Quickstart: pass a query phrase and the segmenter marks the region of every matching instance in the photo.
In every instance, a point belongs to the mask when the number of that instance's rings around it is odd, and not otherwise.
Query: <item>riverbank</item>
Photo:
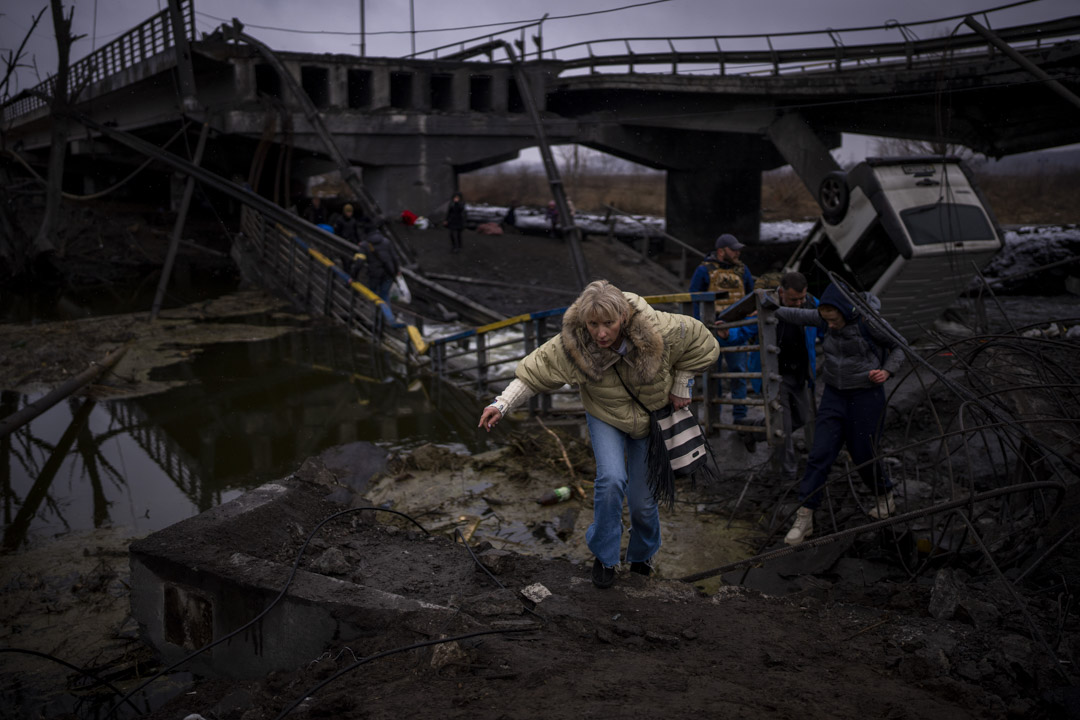
[[[529,444],[540,432],[517,437],[507,427],[493,439],[507,449],[505,458],[481,462],[461,447],[401,451],[368,489],[339,498],[347,505],[364,498],[408,512],[449,538],[455,528],[511,553],[513,568],[500,578],[514,591],[539,581],[556,595],[531,609],[545,616],[544,628],[520,639],[465,645],[450,662],[432,665],[431,651],[406,652],[366,664],[306,703],[307,715],[352,718],[402,715],[490,718],[526,715],[539,707],[550,717],[744,714],[789,717],[1068,717],[1076,685],[1071,663],[1080,653],[1076,605],[1070,588],[1080,585],[1080,546],[1063,534],[1076,515],[1072,504],[1050,525],[1023,512],[1039,503],[981,505],[975,522],[1014,563],[1005,569],[1020,597],[1018,602],[968,536],[928,533],[935,545],[919,545],[926,527],[913,525],[908,535],[872,532],[818,554],[813,563],[805,553],[724,576],[725,588],[705,597],[676,577],[775,547],[790,509],[777,478],[769,473],[767,448],[751,453],[726,434],[712,441],[723,468],[721,484],[684,492],[678,509],[669,515],[658,577],[646,580],[624,573],[610,594],[592,589],[582,537],[590,514],[588,448],[562,435],[585,496],[546,509],[535,504],[537,495],[567,480],[558,447]],[[11,630],[4,643],[33,646],[107,673],[128,691],[153,663],[136,645],[126,610],[124,536],[115,543],[73,533],[68,539],[87,550],[77,568],[58,561],[72,556],[70,543],[4,566],[0,620]],[[205,343],[286,331],[246,321],[249,312],[279,312],[284,327],[307,323],[256,293],[218,307],[211,303],[163,317],[160,334],[132,315],[125,324],[107,318],[13,329],[0,342],[15,351],[0,371],[37,388],[57,382],[82,366],[71,359],[126,342],[147,343],[145,377],[129,368],[92,390],[105,399],[131,379],[161,382],[152,369],[189,364]],[[444,232],[432,229],[417,237],[425,266],[476,278],[505,277],[517,289],[492,286],[480,292],[507,313],[565,305],[573,296],[562,243],[541,237],[466,236],[466,252],[451,256]],[[947,425],[957,412],[951,397],[931,408],[918,405],[920,378],[911,377],[895,397],[888,446],[895,449],[916,440],[929,449],[898,456],[915,503],[956,488],[996,486],[1020,464],[990,454],[964,471],[961,448],[938,439],[937,411]],[[358,657],[394,648],[331,644],[327,655],[291,670],[244,682],[206,679],[160,692],[180,691],[154,718],[186,715],[251,720],[274,717],[285,704]],[[115,699],[46,662],[3,658],[4,697],[21,712],[29,685],[66,689],[46,717],[62,717],[76,705],[106,709]],[[591,265],[628,289],[662,293],[655,271],[622,245],[598,237],[583,244]],[[449,544],[440,578],[467,576],[468,583],[446,582],[439,600],[468,614],[490,590],[463,548]],[[1014,321],[1064,317],[1069,304],[1061,299],[1007,298],[1002,305]],[[856,507],[861,495],[836,478],[837,523],[843,528],[866,522]],[[422,551],[403,530],[385,531],[394,541],[369,552]],[[327,404],[289,418],[293,434],[301,414],[333,429]],[[376,411],[401,406],[397,397],[362,398]],[[736,552],[711,554],[733,516],[732,533],[723,538]],[[70,621],[81,625],[70,643],[61,629]],[[959,475],[931,479],[954,461]],[[238,537],[261,538],[266,529],[252,526]],[[521,277],[541,278],[551,297]],[[139,482],[137,471],[126,468],[123,477]],[[955,541],[957,554],[936,554]],[[514,537],[523,538],[527,548],[515,552]],[[370,440],[383,440],[381,425]]]
[[[1073,717],[1071,664],[1057,665],[1038,638],[1028,638],[1032,622],[1044,632],[1054,624],[1057,608],[1040,594],[1022,591],[1018,602],[994,577],[944,565],[913,579],[895,559],[886,536],[872,533],[852,545],[828,546],[798,554],[777,566],[789,589],[769,594],[728,584],[709,596],[664,574],[647,579],[621,570],[613,589],[602,591],[591,586],[588,561],[560,537],[581,536],[559,518],[589,506],[577,498],[549,508],[534,508],[527,532],[548,535],[561,554],[508,551],[494,527],[510,525],[515,486],[544,474],[535,449],[510,446],[500,452],[468,457],[434,449],[389,458],[385,473],[363,490],[354,490],[357,466],[339,453],[327,454],[276,487],[298,487],[296,500],[273,512],[227,512],[231,554],[280,564],[282,583],[297,553],[306,547],[297,584],[310,574],[333,577],[340,592],[424,602],[449,614],[436,627],[418,615],[391,623],[376,637],[328,640],[324,652],[293,668],[254,679],[200,678],[146,718],[164,720],[196,714],[228,720],[270,720],[294,703],[300,716],[351,719],[414,716],[489,718],[533,716],[535,707],[551,718],[723,716],[813,718],[1004,718]],[[436,533],[428,538],[408,522],[381,513],[356,523],[346,519],[326,527],[308,543],[308,531],[344,508],[391,504]],[[477,562],[438,519],[447,499],[492,509],[455,522],[480,557]],[[1060,659],[1078,651],[1076,623],[1067,618],[1053,642]],[[667,513],[666,547],[695,542],[677,532],[677,518]],[[713,487],[685,498],[730,498],[733,489]],[[1040,576],[1075,571],[1055,558]],[[194,547],[208,541],[201,533],[182,543]],[[486,629],[495,635],[456,639]],[[289,521],[266,523],[283,512]],[[708,512],[693,502],[691,515]],[[570,458],[579,451],[568,438]]]

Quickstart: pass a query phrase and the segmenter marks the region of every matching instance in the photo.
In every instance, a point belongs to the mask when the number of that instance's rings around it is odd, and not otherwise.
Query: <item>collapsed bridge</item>
[[[544,47],[541,22],[509,30],[498,37],[518,41],[520,69],[489,36],[399,59],[276,52],[350,162],[361,169],[364,184],[381,207],[430,215],[457,187],[457,175],[504,161],[540,142],[528,107],[534,104],[550,143],[578,143],[667,172],[667,229],[703,250],[720,227],[752,241],[758,237],[761,171],[791,163],[803,178],[820,176],[818,150],[785,131],[794,115],[824,147],[836,147],[843,131],[960,144],[994,157],[1080,141],[1074,98],[1080,86],[1080,15],[1045,22],[988,30],[972,19],[945,38],[917,39],[919,23],[772,35],[613,39]],[[181,112],[205,119],[212,128],[204,163],[224,177],[246,174],[259,147],[270,144],[289,157],[287,173],[297,180],[337,168],[321,140],[313,118],[272,65],[252,46],[232,41],[226,29],[196,38],[193,0],[175,0],[164,10],[72,66],[72,87],[84,87],[76,107],[97,121],[160,143],[174,131]],[[40,163],[49,146],[50,113],[45,100],[31,92],[4,107],[5,143],[19,144],[28,160]],[[105,137],[73,139],[71,171],[80,174],[88,192],[105,185],[130,161],[130,154]],[[254,186],[269,196],[282,192],[272,177]],[[526,48],[525,37],[538,32],[535,52]],[[49,94],[49,80],[36,90]]]

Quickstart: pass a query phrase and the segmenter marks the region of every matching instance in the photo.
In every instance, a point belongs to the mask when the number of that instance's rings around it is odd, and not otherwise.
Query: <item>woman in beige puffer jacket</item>
[[[679,409],[689,404],[693,375],[713,365],[720,351],[715,337],[700,321],[688,316],[657,311],[635,294],[622,292],[604,280],[591,283],[565,313],[561,333],[525,357],[516,368],[516,379],[483,411],[479,425],[489,430],[508,412],[537,393],[554,391],[566,384],[579,388],[598,468],[594,491],[594,518],[585,536],[589,547],[596,557],[591,578],[597,587],[611,587],[620,557],[623,502],[629,502],[631,527],[626,555],[631,571],[646,575],[651,574],[650,560],[661,545],[659,514],[645,475],[650,418],[629,393],[628,387],[650,412],[670,403]]]

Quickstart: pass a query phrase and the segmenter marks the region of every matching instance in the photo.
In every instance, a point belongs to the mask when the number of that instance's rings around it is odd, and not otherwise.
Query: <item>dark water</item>
[[[184,386],[143,398],[105,402],[69,398],[0,442],[0,489],[3,495],[3,546],[7,552],[43,542],[62,533],[104,527],[124,528],[143,535],[218,505],[265,481],[289,475],[307,458],[331,446],[361,440],[406,446],[426,442],[472,442],[465,405],[457,414],[439,409],[426,382],[405,378],[403,371],[375,355],[365,343],[335,328],[297,331],[267,342],[210,344],[188,362],[158,371],[153,379],[184,381]],[[38,398],[4,392],[0,417]]]

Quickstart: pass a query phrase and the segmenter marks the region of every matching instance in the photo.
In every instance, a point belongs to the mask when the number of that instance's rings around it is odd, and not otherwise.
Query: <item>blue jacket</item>
[[[733,267],[730,263],[723,262],[717,259],[714,253],[710,253],[696,269],[692,276],[688,292],[703,292],[709,290],[710,278],[710,271],[706,264],[713,263],[726,267]],[[754,289],[754,278],[748,267],[744,264],[743,280],[744,292],[748,296]],[[698,303],[694,303],[693,310],[694,319],[700,319],[700,313],[698,307]]]
[[[816,375],[816,341],[825,338],[824,330],[816,326],[806,326],[804,332],[809,363],[808,368],[808,386],[813,388]],[[755,324],[733,328],[729,332],[728,339],[725,344],[730,345],[736,345],[751,344],[757,340],[759,327]],[[811,295],[808,295],[807,299],[816,312],[819,301]],[[752,383],[756,392],[760,392],[760,380],[754,379]],[[761,370],[759,365],[756,370]]]
[[[860,317],[856,310],[835,286],[830,284],[822,294],[818,305],[828,305],[838,308],[847,323],[840,330],[831,330],[816,310],[780,307],[776,311],[777,317],[784,321],[818,328],[825,332],[823,344],[824,360],[824,379],[827,385],[840,390],[876,387],[868,377],[869,370],[884,369],[894,376],[899,369],[904,358],[902,349],[885,330]],[[880,351],[885,351],[884,359]]]

